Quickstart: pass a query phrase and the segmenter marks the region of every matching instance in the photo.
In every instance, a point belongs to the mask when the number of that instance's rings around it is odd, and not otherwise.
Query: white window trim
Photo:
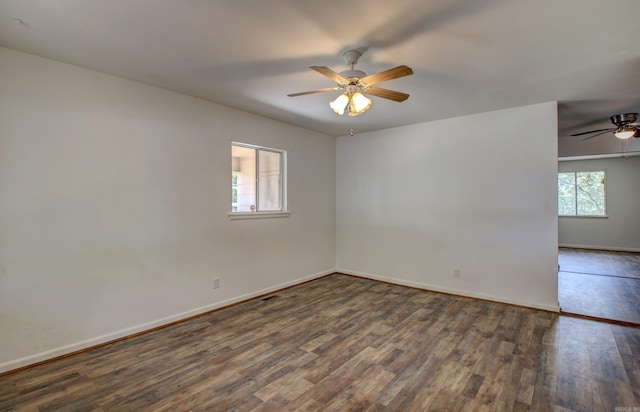
[[[607,219],[609,215],[558,215],[559,218],[586,219]]]
[[[276,211],[270,212],[229,212],[228,216],[230,220],[242,220],[253,219],[276,218],[285,218],[290,216],[291,212],[289,211]]]

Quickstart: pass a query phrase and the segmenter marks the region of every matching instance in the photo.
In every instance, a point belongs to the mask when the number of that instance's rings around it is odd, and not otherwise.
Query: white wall
[[[557,311],[557,106],[554,102],[445,120],[337,138],[337,266],[339,271],[409,285]],[[460,268],[461,278],[453,278],[454,268]]]
[[[605,170],[606,180],[606,210],[607,218],[593,218],[559,217],[559,244],[564,246],[616,250],[640,251],[640,156],[635,157],[564,161],[559,162],[559,172],[572,172]]]
[[[335,139],[179,94],[6,49],[0,49],[0,372],[145,329],[331,271],[335,268]],[[231,140],[288,150],[288,204],[292,214],[287,218],[229,221],[227,214],[230,209]],[[212,290],[212,277],[220,277],[220,289]]]

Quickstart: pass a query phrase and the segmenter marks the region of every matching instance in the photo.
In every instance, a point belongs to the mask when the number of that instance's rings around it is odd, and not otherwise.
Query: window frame
[[[603,169],[601,170],[561,171],[558,171],[557,176],[559,181],[560,174],[573,174],[575,191],[574,195],[575,199],[575,214],[560,214],[558,210],[557,213],[558,217],[563,218],[581,218],[594,219],[608,218],[607,211],[607,171]],[[603,214],[593,215],[578,214],[578,183],[577,185],[578,174],[583,173],[597,173],[602,172],[604,181],[603,186]],[[558,192],[558,208],[559,210],[559,203],[560,197]]]
[[[256,164],[255,177],[256,181],[255,190],[255,204],[257,209],[259,202],[259,190],[260,186],[259,165],[259,152],[262,151],[280,154],[280,171],[278,179],[279,189],[279,200],[280,210],[275,210],[263,211],[257,210],[253,212],[241,212],[233,211],[233,202],[231,205],[232,210],[228,214],[230,220],[288,217],[292,213],[288,210],[287,197],[287,150],[234,141],[231,141],[231,153],[233,153],[233,146],[243,147],[256,150],[255,160]],[[231,167],[231,177],[233,177],[233,167]],[[233,164],[233,157],[231,161]]]

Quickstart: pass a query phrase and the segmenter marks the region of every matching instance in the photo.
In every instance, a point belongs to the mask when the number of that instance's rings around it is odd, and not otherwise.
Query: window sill
[[[576,218],[583,219],[581,218],[592,219],[606,219],[609,217],[606,215],[560,215],[557,217],[562,218],[572,218],[572,219]]]
[[[289,217],[291,213],[290,211],[276,211],[274,212],[232,212],[228,214],[230,220],[241,220],[252,219],[275,218],[282,218]]]

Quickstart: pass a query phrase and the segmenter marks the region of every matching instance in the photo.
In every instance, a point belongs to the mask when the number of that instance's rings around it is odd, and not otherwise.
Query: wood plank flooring
[[[560,248],[559,255],[560,272],[558,276],[559,286],[559,303],[564,313],[580,315],[640,325],[640,253],[616,252]]]
[[[636,324],[640,326],[640,279],[595,275],[567,272],[559,272],[559,301],[563,312],[567,313]]]
[[[561,271],[578,273],[615,276],[640,279],[640,253],[612,251],[595,250],[568,248],[559,248],[559,262]]]
[[[640,408],[640,329],[562,316],[547,312],[417,290],[344,275],[336,274],[275,293],[271,299],[256,299],[156,331],[25,370],[0,377],[0,410],[85,411],[191,410],[196,411],[307,411],[320,410],[399,411],[452,410],[613,411],[617,408]]]

